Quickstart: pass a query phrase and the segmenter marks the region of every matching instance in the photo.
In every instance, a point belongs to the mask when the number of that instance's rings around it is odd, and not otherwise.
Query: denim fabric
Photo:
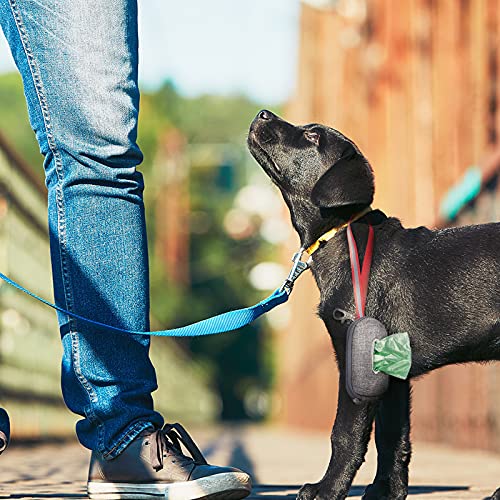
[[[55,299],[58,304],[81,315],[125,329],[148,330],[149,300],[148,267],[143,198],[143,178],[136,168],[143,157],[136,143],[139,96],[137,81],[137,0],[0,0],[0,21],[23,79],[31,124],[45,158],[44,166],[48,191],[48,213]],[[83,445],[112,459],[138,434],[147,427],[160,427],[164,420],[154,411],[151,393],[157,388],[155,371],[149,360],[149,337],[118,335],[87,326],[59,313],[58,317],[64,351],[62,363],[62,386],[64,399],[70,409],[83,417],[76,425],[78,438]]]

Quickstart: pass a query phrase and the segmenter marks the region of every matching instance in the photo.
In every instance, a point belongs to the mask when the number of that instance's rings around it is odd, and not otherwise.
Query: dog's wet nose
[[[258,118],[259,118],[263,120],[271,120],[275,115],[271,112],[267,110],[261,110],[258,114]]]

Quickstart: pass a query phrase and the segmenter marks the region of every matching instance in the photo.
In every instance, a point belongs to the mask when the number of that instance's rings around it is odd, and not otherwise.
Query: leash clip
[[[352,323],[355,319],[355,317],[344,310],[339,308],[335,308],[332,315],[334,320],[338,321],[343,325],[346,323]]]
[[[290,294],[292,290],[293,286],[295,282],[302,273],[309,268],[309,264],[301,260],[304,249],[302,248],[293,255],[292,259],[293,265],[286,280],[285,280],[280,289],[280,292],[286,289],[288,294]]]

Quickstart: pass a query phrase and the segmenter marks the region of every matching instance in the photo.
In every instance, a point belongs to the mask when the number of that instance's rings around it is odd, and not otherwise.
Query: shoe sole
[[[251,479],[246,473],[227,472],[213,475],[190,481],[173,483],[151,483],[147,484],[89,481],[87,487],[87,492],[90,499],[107,500],[136,499],[143,500],[162,497],[166,500],[239,500],[248,496],[251,491]]]

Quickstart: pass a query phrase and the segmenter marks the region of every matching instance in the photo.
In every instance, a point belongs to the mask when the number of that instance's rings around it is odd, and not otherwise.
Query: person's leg
[[[49,200],[49,224],[55,296],[58,304],[83,316],[126,329],[147,332],[149,307],[147,250],[144,214],[142,175],[135,170],[143,158],[136,142],[139,93],[137,85],[137,6],[135,0],[0,0],[0,20],[23,78],[31,122],[44,156]],[[62,372],[63,395],[69,408],[84,418],[76,425],[81,444],[93,450],[89,472],[88,491],[90,497],[102,499],[167,497],[171,499],[239,499],[248,495],[251,489],[250,476],[236,469],[208,465],[185,430],[177,424],[160,429],[164,419],[153,410],[151,394],[156,388],[156,377],[149,358],[149,337],[127,336],[89,326],[59,314],[60,329],[64,348]],[[193,458],[183,455],[180,442],[184,443]]]
[[[43,153],[48,192],[50,240],[56,302],[69,310],[111,325],[134,330],[148,330],[149,301],[147,247],[144,216],[142,175],[135,168],[143,159],[136,142],[139,95],[137,83],[137,0],[0,0],[0,21],[23,79],[31,123]],[[151,394],[156,388],[155,372],[149,358],[149,337],[122,335],[88,326],[62,315],[58,316],[64,349],[62,368],[63,395],[69,408],[84,418],[77,423],[77,433],[82,445],[104,454],[107,459],[115,457],[144,429],[161,427],[163,420],[153,409]]]

